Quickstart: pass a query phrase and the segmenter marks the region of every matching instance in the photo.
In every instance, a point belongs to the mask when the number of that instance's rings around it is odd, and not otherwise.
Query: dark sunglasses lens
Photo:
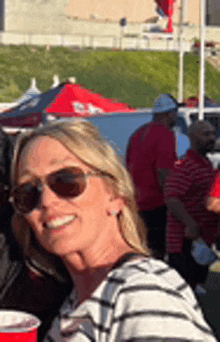
[[[29,212],[36,208],[39,202],[40,197],[40,193],[37,188],[37,187],[30,183],[25,183],[17,188],[14,192],[14,203],[16,208],[24,214]]]
[[[70,168],[66,168],[52,174],[48,177],[48,184],[54,192],[60,196],[65,197],[76,197],[83,193],[86,187],[86,180],[85,176],[83,172],[80,168],[74,167]]]

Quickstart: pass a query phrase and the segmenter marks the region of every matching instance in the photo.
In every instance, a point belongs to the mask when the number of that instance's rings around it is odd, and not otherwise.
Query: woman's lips
[[[43,225],[45,227],[43,228],[52,229],[59,229],[64,226],[69,225],[76,217],[76,215],[65,215],[65,216],[48,220],[45,221]]]

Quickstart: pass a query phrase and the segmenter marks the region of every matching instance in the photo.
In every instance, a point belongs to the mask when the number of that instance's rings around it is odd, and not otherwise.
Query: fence
[[[132,36],[126,35],[119,37],[116,35],[100,35],[76,34],[72,35],[63,33],[61,34],[44,34],[9,32],[2,32],[0,35],[0,44],[5,45],[39,45],[62,46],[68,46],[80,49],[90,48],[95,49],[97,48],[118,49],[150,50],[160,50],[179,51],[179,46],[178,41],[173,39],[171,36],[164,33],[150,33],[143,36]],[[191,51],[191,43],[185,39],[184,44],[184,51]]]

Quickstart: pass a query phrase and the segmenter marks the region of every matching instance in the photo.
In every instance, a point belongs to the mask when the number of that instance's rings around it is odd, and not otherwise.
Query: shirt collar
[[[212,165],[210,161],[207,157],[203,157],[200,155],[194,150],[188,150],[187,155],[188,158],[192,159],[198,163],[203,165],[208,166]]]
[[[170,130],[168,131],[173,132],[173,130],[169,128],[169,127],[165,125],[163,121],[152,121],[151,124],[151,126],[162,126],[166,128],[168,129],[166,130]]]
[[[165,126],[166,127],[163,121],[152,121],[152,125],[157,126]]]

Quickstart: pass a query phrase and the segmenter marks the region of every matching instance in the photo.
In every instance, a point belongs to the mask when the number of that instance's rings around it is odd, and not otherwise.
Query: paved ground
[[[219,55],[217,56],[209,56],[207,59],[216,69],[220,71],[220,57]]]
[[[205,287],[207,291],[205,295],[201,295],[201,293],[198,297],[199,301],[202,307],[207,320],[212,327],[216,334],[219,342],[220,342],[220,260],[217,260],[212,266],[211,264],[210,270],[208,276],[206,280]]]

